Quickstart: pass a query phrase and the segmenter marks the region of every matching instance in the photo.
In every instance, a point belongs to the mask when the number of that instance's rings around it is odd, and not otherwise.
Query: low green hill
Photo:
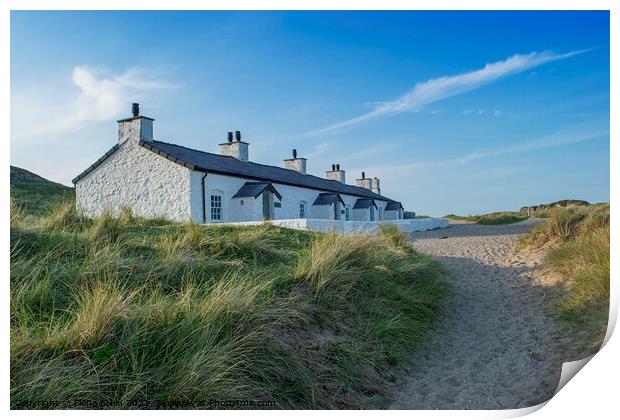
[[[48,180],[27,170],[18,167],[10,166],[10,175],[11,199],[19,203],[27,213],[40,216],[48,212],[55,206],[64,201],[72,199],[74,193],[74,189]]]
[[[12,170],[11,194],[10,367],[12,408],[85,408],[100,407],[223,408],[208,401],[263,401],[266,408],[349,408],[386,406],[391,396],[393,373],[409,366],[411,356],[432,326],[444,292],[436,263],[412,250],[406,235],[392,227],[375,236],[347,236],[280,229],[267,224],[257,227],[207,226],[137,218],[126,210],[117,219],[108,215],[92,220],[81,217],[75,210],[72,189]]]

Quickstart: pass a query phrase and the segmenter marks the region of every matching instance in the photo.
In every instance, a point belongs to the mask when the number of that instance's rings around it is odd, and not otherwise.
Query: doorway
[[[262,199],[263,217],[264,220],[272,220],[273,218],[273,196],[272,192],[268,191],[264,191],[262,195]]]
[[[337,200],[336,200],[333,207],[334,209],[334,220],[339,220],[340,218],[340,202]]]

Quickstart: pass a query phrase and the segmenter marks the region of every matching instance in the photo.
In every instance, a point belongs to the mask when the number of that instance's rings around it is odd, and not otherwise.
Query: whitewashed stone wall
[[[190,170],[172,162],[140,146],[137,142],[137,124],[127,124],[127,133],[123,132],[120,148],[94,170],[76,183],[77,208],[89,217],[96,217],[107,211],[117,215],[123,207],[130,207],[135,215],[146,217],[164,217],[172,220],[222,223],[245,221],[263,221],[262,196],[256,199],[249,197],[233,199],[232,197],[244,184],[252,179],[209,173],[204,179],[205,191],[203,203],[202,185],[204,173]],[[300,202],[306,202],[306,218],[334,220],[334,206],[312,206],[320,191],[275,183],[274,187],[282,196],[282,200],[274,199],[281,207],[273,207],[273,220],[299,219]],[[340,194],[345,204],[341,207],[340,220],[345,221],[347,206],[351,220],[369,221],[368,209],[352,210],[358,196]],[[213,193],[222,196],[222,219],[218,221],[211,220],[210,197]],[[388,202],[375,201],[381,210]],[[379,217],[380,211],[375,209],[375,217]]]
[[[383,220],[395,220],[402,219],[402,210],[387,210],[383,212]]]
[[[200,188],[200,184],[194,185],[191,181],[192,175],[190,170],[172,162],[140,146],[135,141],[124,141],[118,150],[109,157],[90,173],[76,183],[76,199],[77,209],[89,217],[101,216],[107,210],[117,215],[123,207],[130,207],[135,214],[146,217],[155,217],[162,216],[172,220],[185,221],[196,216],[191,209],[190,199],[195,193],[196,187]]]
[[[364,208],[362,209],[353,209],[353,216],[352,220],[363,221],[369,221],[370,219],[370,209],[368,208]],[[376,208],[375,211],[376,213]]]
[[[221,222],[252,221],[261,221],[263,217],[262,210],[262,197],[255,198],[243,198],[244,206],[240,205],[240,199],[232,199],[233,195],[247,182],[256,181],[252,179],[209,173],[205,180],[207,222],[211,222],[210,217],[210,195],[214,193],[222,196],[222,205],[223,209]],[[306,203],[306,217],[312,219],[333,219],[334,212],[333,205],[325,206],[311,206],[321,191],[288,185],[273,183],[274,188],[281,194],[283,200],[274,199],[282,206],[274,208],[274,220],[293,219],[299,219],[299,205],[302,201]],[[353,206],[359,197],[345,194],[340,194],[346,206],[341,206],[343,212],[348,205],[350,212],[351,220],[369,220],[369,213],[367,209],[359,210],[353,210]],[[201,192],[192,196],[192,208],[202,208]],[[387,205],[386,201],[375,200],[376,204],[382,210]],[[202,174],[196,171],[193,176],[199,179],[198,188],[200,185]],[[379,209],[375,209],[375,216],[377,219],[380,213]],[[340,219],[345,220],[345,213],[340,213]]]
[[[371,221],[355,221],[304,219],[273,220],[268,222],[276,226],[294,229],[324,232],[333,232],[349,234],[360,233],[377,233],[382,224],[391,224],[395,225],[400,229],[408,233],[422,231],[446,228],[449,226],[448,220],[435,218],[424,218],[422,219],[414,219],[370,222]],[[252,222],[246,222],[228,223],[229,225],[244,226],[257,226],[264,222],[254,221]]]
[[[234,221],[258,221],[262,220],[262,197],[255,199],[248,197],[241,199],[233,199],[232,197],[249,179],[242,178],[209,173],[205,179],[205,194],[206,222],[220,223]],[[210,204],[210,199],[211,195],[220,195],[222,198],[222,217],[221,221],[211,220]],[[192,208],[198,207],[202,209],[202,190],[192,196]],[[193,176],[199,179],[199,186],[202,179],[203,173],[195,172]]]
[[[254,221],[262,219],[262,195],[257,198],[248,197],[232,199],[232,202],[230,208],[235,209],[234,214],[228,219],[243,221]]]

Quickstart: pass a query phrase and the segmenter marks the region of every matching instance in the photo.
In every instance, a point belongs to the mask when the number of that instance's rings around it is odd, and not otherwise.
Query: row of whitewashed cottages
[[[133,214],[146,217],[160,217],[180,221],[192,220],[203,223],[256,221],[300,218],[361,221],[396,220],[404,218],[402,204],[381,195],[378,178],[366,178],[363,172],[356,186],[345,184],[345,171],[334,164],[323,179],[306,173],[306,159],[298,156],[294,149],[291,158],[284,160],[284,168],[249,162],[248,143],[241,140],[240,132],[229,132],[227,140],[220,145],[220,154],[209,153],[153,139],[153,119],[140,115],[138,103],[132,105],[132,117],[119,120],[118,141],[107,153],[73,180],[76,190],[77,209],[90,217],[98,216],[107,211],[117,214],[124,208],[131,208]]]

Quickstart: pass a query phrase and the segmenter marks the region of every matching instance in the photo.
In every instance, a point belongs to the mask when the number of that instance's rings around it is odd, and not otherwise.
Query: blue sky
[[[362,171],[381,179],[383,193],[422,215],[469,214],[508,209],[566,198],[576,198],[596,202],[609,200],[609,15],[605,12],[80,12],[11,12],[11,163],[66,184],[116,143],[116,119],[129,116],[132,102],[140,102],[142,114],[155,118],[155,139],[215,152],[228,131],[241,130],[245,140],[250,142],[250,160],[280,166],[293,147],[308,159],[308,171],[319,176],[333,163],[339,163],[352,184]]]

